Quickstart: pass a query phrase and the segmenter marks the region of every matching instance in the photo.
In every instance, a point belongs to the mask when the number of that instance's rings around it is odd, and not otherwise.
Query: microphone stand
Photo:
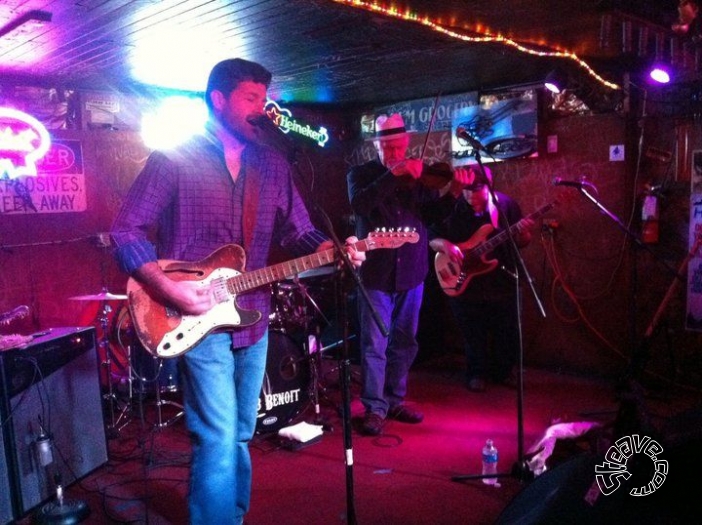
[[[634,381],[643,368],[647,355],[647,341],[652,335],[653,327],[647,330],[641,345],[636,345],[636,317],[635,312],[636,298],[638,291],[638,282],[636,276],[636,259],[634,256],[634,265],[630,306],[631,310],[630,314],[632,357],[622,380],[622,388],[627,388],[626,382]],[[685,277],[676,269],[654,252],[650,246],[642,242],[638,235],[625,225],[621,219],[603,205],[598,199],[588,192],[584,185],[577,187],[579,192],[596,206],[600,211],[614,222],[633,242],[636,247],[644,249],[652,255],[654,259],[663,265],[673,278],[675,282],[685,282]],[[692,253],[696,252],[694,248]]]
[[[452,481],[507,477],[513,477],[520,481],[529,481],[533,479],[533,475],[528,466],[524,452],[524,415],[523,373],[524,355],[522,328],[522,316],[521,295],[519,279],[520,270],[524,275],[528,283],[534,300],[541,314],[545,318],[546,314],[525,263],[522,257],[511,231],[511,227],[506,216],[502,214],[497,206],[497,201],[493,185],[486,173],[480,155],[480,151],[485,149],[476,138],[470,143],[473,147],[476,160],[483,178],[489,190],[490,196],[497,209],[499,224],[507,231],[512,258],[515,265],[514,279],[515,283],[515,302],[518,340],[517,387],[517,459],[510,472],[505,473],[470,475],[458,475],[451,477]]]
[[[340,376],[342,399],[342,421],[343,425],[346,474],[346,491],[347,511],[346,522],[350,525],[356,525],[356,520],[353,483],[353,460],[351,414],[351,395],[350,388],[351,380],[349,350],[349,319],[347,311],[348,300],[346,287],[342,285],[343,291],[341,306],[341,317],[343,321],[343,335],[342,356],[340,360]],[[383,334],[387,336],[389,332],[379,315],[370,302],[367,292],[335,232],[331,221],[326,213],[317,205],[317,210],[325,222],[329,234],[335,246],[342,272],[342,282],[345,282],[344,273],[351,275],[357,287],[370,307],[375,321]]]

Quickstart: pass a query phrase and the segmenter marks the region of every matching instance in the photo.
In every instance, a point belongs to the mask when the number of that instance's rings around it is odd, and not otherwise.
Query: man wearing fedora
[[[404,404],[409,370],[417,354],[418,346],[416,338],[423,292],[423,283],[428,272],[428,250],[425,212],[444,199],[454,199],[449,183],[439,190],[430,188],[418,182],[422,176],[423,164],[420,160],[407,158],[410,139],[401,114],[394,114],[377,118],[374,143],[379,159],[351,168],[347,176],[349,199],[356,218],[356,233],[360,239],[377,228],[412,228],[419,233],[419,242],[405,244],[397,249],[371,251],[361,270],[361,277],[368,294],[370,305],[360,296],[359,310],[362,383],[361,401],[366,409],[361,431],[367,435],[380,435],[386,418],[406,423],[421,423],[424,414]],[[374,309],[389,332],[386,337],[373,316]],[[462,183],[459,179],[466,176],[464,169],[453,175],[457,185]]]

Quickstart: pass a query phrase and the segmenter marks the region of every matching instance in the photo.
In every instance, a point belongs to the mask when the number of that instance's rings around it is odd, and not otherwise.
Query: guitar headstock
[[[14,308],[6,313],[0,314],[0,325],[6,325],[14,321],[22,318],[26,316],[29,312],[29,306],[23,305]]]
[[[366,241],[370,249],[385,248],[396,248],[401,246],[406,243],[417,243],[419,239],[419,234],[413,229],[408,228],[392,229],[383,229],[376,230],[368,234]]]

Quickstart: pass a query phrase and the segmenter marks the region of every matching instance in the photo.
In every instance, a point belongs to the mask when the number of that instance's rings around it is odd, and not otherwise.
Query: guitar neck
[[[517,233],[520,220],[509,228],[508,230],[504,230],[473,249],[471,253],[478,256],[491,252],[495,248],[504,242],[509,239],[509,237]],[[543,215],[554,207],[555,203],[549,203],[530,214],[521,220],[529,219],[534,220]]]
[[[336,259],[336,248],[332,248],[260,269],[243,273],[228,279],[228,287],[231,292],[237,294],[252,290],[271,283],[292,277],[299,273],[333,263]],[[357,251],[367,251],[371,249],[368,240],[362,240],[353,244]]]

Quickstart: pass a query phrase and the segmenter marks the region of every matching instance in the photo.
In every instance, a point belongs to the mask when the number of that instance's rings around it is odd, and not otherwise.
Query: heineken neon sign
[[[267,116],[285,133],[294,133],[310,139],[317,143],[319,147],[324,147],[330,138],[327,129],[321,126],[317,129],[312,128],[309,124],[303,123],[294,118],[289,110],[281,107],[274,101],[269,100],[264,109]]]
[[[36,164],[48,151],[51,143],[49,134],[44,125],[35,118],[21,111],[12,108],[0,107],[0,179],[14,179],[24,176],[37,176]]]

